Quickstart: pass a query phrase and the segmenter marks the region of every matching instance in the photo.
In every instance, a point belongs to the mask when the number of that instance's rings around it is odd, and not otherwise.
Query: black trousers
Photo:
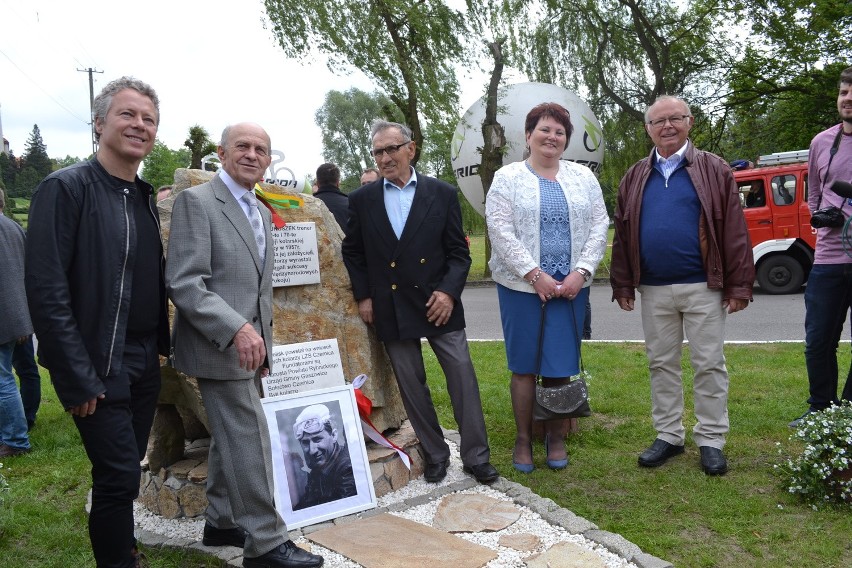
[[[89,533],[96,563],[99,568],[125,568],[134,566],[131,551],[136,543],[134,535],[133,502],[138,495],[141,475],[140,462],[144,457],[160,390],[161,377],[156,334],[145,337],[127,337],[122,359],[122,366],[118,374],[102,379],[106,387],[105,398],[98,401],[95,413],[85,417],[73,417],[92,465],[92,504],[89,519]]]
[[[469,467],[491,461],[477,378],[469,353],[465,330],[459,330],[427,338],[446,377],[447,389],[460,436],[460,456],[464,465]],[[403,403],[414,431],[420,441],[427,462],[434,464],[450,459],[450,452],[437,417],[427,380],[420,339],[388,341],[384,344],[397,380]]]

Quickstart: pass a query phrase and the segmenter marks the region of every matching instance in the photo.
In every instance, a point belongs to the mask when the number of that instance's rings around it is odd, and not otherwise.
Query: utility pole
[[[103,73],[103,71],[98,71],[90,67],[87,69],[77,69],[78,72],[87,72],[89,77],[90,103],[90,119],[92,147],[92,153],[95,154],[97,150],[97,144],[95,134],[95,125],[93,107],[93,101],[94,97],[93,92],[93,73]]]

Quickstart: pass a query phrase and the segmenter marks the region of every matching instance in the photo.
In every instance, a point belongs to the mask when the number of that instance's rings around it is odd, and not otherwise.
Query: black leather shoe
[[[245,533],[241,528],[219,529],[214,527],[208,523],[204,524],[202,544],[206,546],[231,546],[239,548],[244,548],[246,537]]]
[[[446,477],[449,460],[447,460],[433,464],[427,464],[424,470],[424,477],[427,482],[434,483],[438,483]]]
[[[801,423],[811,414],[818,411],[813,410],[809,408],[809,409],[802,414],[802,415],[791,421],[788,425],[791,428],[798,428]]]
[[[322,566],[324,561],[323,557],[310,553],[295,545],[292,541],[288,541],[261,556],[253,558],[243,557],[243,568],[318,568]]]
[[[657,467],[662,465],[671,457],[684,453],[684,446],[676,446],[658,438],[653,443],[650,447],[640,454],[638,461],[639,465],[645,467]]]
[[[706,475],[723,475],[728,471],[727,461],[721,449],[707,446],[700,446],[701,465]]]
[[[464,466],[463,471],[474,476],[479,483],[488,484],[492,483],[498,479],[499,475],[498,471],[488,462],[471,466]]]

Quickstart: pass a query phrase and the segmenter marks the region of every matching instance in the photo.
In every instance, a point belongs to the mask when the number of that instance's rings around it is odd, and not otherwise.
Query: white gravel
[[[608,568],[635,568],[637,566],[580,535],[568,533],[565,529],[550,524],[539,515],[523,505],[517,505],[521,512],[521,518],[500,532],[455,533],[457,536],[495,551],[500,556],[487,564],[486,568],[522,568],[526,559],[547,549],[559,542],[571,542],[598,554]],[[204,520],[179,519],[171,520],[155,515],[136,502],[134,508],[137,528],[169,537],[200,541],[202,536]],[[438,484],[427,484],[422,477],[411,481],[405,487],[377,499],[377,507],[386,507],[430,493],[437,487],[442,487],[465,479],[457,447],[449,440],[451,450],[451,460],[446,479]],[[497,545],[499,538],[504,534],[528,533],[537,536],[542,543],[535,551],[523,552]],[[415,506],[393,514],[431,527],[440,500],[434,500],[422,505]],[[311,542],[312,551],[325,557],[325,568],[358,568],[362,566],[343,556]],[[479,485],[470,489],[457,492],[463,494],[482,494],[496,499],[512,502],[512,498],[501,492],[486,486]],[[308,540],[301,537],[295,541],[302,544]]]

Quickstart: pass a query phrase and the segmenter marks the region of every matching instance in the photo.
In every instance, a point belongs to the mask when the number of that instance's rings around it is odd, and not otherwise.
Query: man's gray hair
[[[673,100],[679,102],[683,105],[688,116],[692,116],[692,114],[688,104],[683,98],[677,96],[671,95],[662,95],[657,97],[652,104],[648,106],[644,113],[644,120],[646,124],[649,120],[649,112],[652,107],[658,103],[668,100]]]
[[[124,76],[108,83],[94,99],[92,107],[93,120],[101,119],[105,118],[111,106],[114,95],[123,90],[128,89],[132,89],[149,98],[152,102],[155,108],[157,117],[157,124],[159,125],[160,119],[159,100],[157,95],[153,88],[145,82],[129,76]],[[96,141],[99,141],[100,133],[95,132]]]
[[[371,132],[370,137],[371,141],[379,132],[392,128],[397,129],[404,138],[404,143],[412,142],[412,132],[410,128],[403,124],[395,122],[391,122],[380,119],[375,119],[371,124]]]
[[[227,143],[232,125],[227,125],[223,130],[220,138],[219,145],[224,148],[227,148]]]
[[[224,128],[220,137],[219,145],[223,148],[227,148],[227,144],[232,128],[237,124],[230,124]],[[269,151],[272,151],[271,143],[271,139],[265,129],[259,125],[255,125],[263,130],[268,142],[269,146]],[[246,124],[244,123],[237,123],[240,124]]]

